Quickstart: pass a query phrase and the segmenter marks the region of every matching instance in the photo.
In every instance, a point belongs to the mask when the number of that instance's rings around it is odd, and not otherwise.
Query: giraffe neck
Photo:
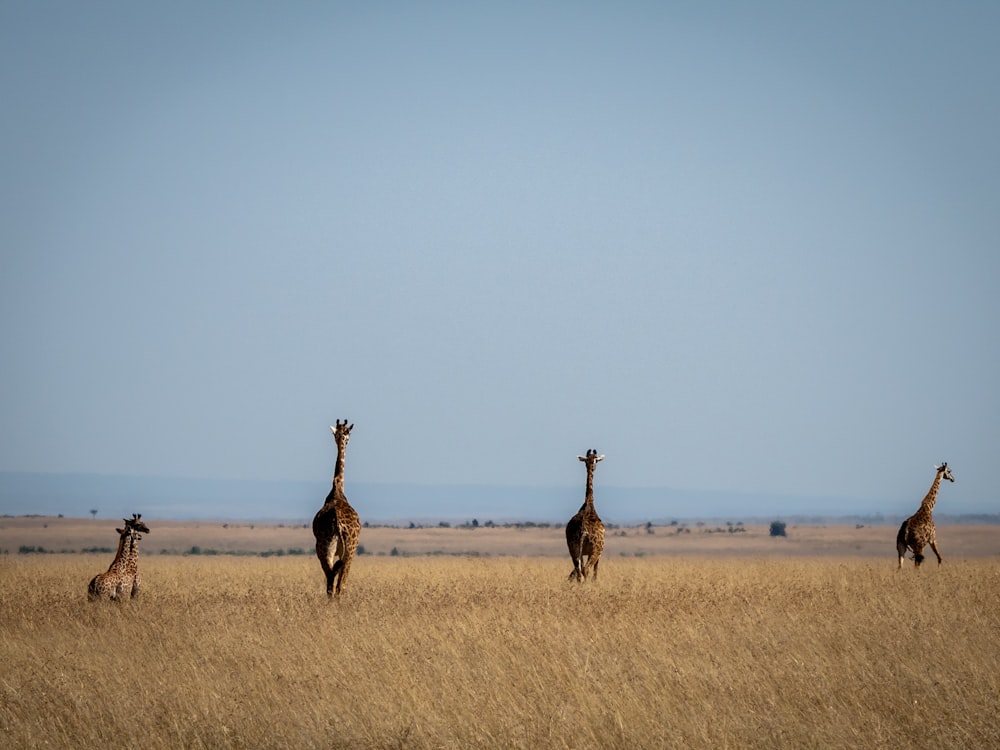
[[[942,473],[938,472],[930,488],[921,505],[921,510],[930,513],[934,508],[942,477]]]
[[[338,445],[338,452],[333,479],[333,485],[330,500],[334,497],[344,497],[344,470],[346,454],[346,449]]]
[[[125,533],[120,536],[118,551],[113,561],[109,567],[109,571],[116,570],[123,570],[127,564],[128,559],[131,553],[131,547],[134,546],[132,533]]]
[[[131,564],[136,564],[138,556],[138,539],[134,533],[130,537],[128,551],[128,562]]]
[[[594,482],[594,465],[588,465],[587,470],[586,492],[584,506],[593,508],[594,502],[593,484]]]

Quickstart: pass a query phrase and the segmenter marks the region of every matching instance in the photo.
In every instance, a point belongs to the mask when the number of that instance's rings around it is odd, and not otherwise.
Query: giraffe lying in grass
[[[141,515],[133,514],[132,520],[124,519],[124,528],[116,529],[120,536],[117,554],[106,572],[93,577],[88,587],[88,599],[92,601],[103,599],[117,600],[124,598],[127,591],[132,599],[139,595],[141,584],[138,568],[138,542],[141,538],[141,533],[151,533],[147,525],[141,521]]]

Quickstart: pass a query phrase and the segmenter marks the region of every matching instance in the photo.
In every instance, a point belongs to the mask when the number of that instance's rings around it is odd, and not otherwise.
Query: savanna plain
[[[560,529],[403,530],[364,529],[361,542],[372,550],[355,558],[343,597],[330,601],[314,555],[160,554],[170,528],[151,523],[139,561],[144,587],[138,600],[88,603],[86,583],[109,565],[114,553],[16,554],[17,547],[0,556],[0,741],[2,747],[287,748],[832,748],[1000,748],[1000,527],[939,527],[938,535],[946,562],[896,570],[893,527],[857,529],[788,529],[789,539],[767,539],[766,529],[717,534],[635,529],[610,537],[597,582],[571,583]],[[177,523],[176,537],[225,550],[256,534],[263,549],[296,540],[308,553],[312,534],[302,527],[274,529],[187,528]],[[0,542],[53,538],[77,522],[4,522]],[[100,521],[93,521],[94,538],[108,536]]]

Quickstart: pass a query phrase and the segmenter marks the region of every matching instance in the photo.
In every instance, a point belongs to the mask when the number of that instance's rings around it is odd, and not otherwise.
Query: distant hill
[[[87,517],[94,508],[102,518],[119,518],[137,512],[151,518],[194,519],[308,520],[322,504],[330,486],[328,481],[216,480],[95,475],[0,472],[0,515],[42,514]],[[665,522],[677,519],[714,518],[736,521],[780,517],[823,518],[852,516],[873,522],[893,522],[914,512],[919,498],[892,499],[875,502],[870,499],[817,498],[651,488],[596,487],[597,510],[608,523]],[[374,522],[425,521],[503,521],[512,520],[565,521],[575,512],[583,501],[583,487],[541,487],[383,484],[346,482],[347,495],[364,519]],[[949,503],[946,515],[996,513],[997,508],[957,507]]]

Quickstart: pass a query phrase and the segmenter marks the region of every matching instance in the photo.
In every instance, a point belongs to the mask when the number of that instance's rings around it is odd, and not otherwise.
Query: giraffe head
[[[146,524],[141,521],[141,514],[133,514],[132,519],[123,519],[125,526],[125,530],[119,530],[120,535],[126,531],[132,531],[137,538],[142,538],[137,535],[140,533],[150,533],[150,530]]]
[[[354,424],[349,424],[346,419],[342,422],[339,420],[336,421],[336,426],[331,426],[330,428],[338,447],[340,451],[345,451],[349,441],[350,433],[353,428]]]
[[[940,466],[935,467],[936,471],[942,474],[942,478],[951,482],[955,481],[954,477],[947,464],[947,462],[943,462]]]
[[[586,456],[577,456],[578,459],[586,464],[588,470],[593,470],[597,463],[604,460],[605,456],[603,454],[599,456],[595,448],[587,451]]]

